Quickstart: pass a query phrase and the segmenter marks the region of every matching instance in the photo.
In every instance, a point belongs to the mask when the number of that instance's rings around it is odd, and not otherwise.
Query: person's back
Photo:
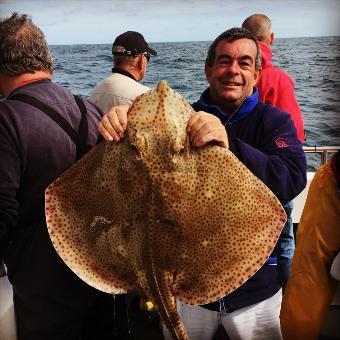
[[[111,107],[126,104],[130,105],[135,98],[136,97],[148,91],[149,88],[119,73],[114,73],[102,81],[96,86],[91,94],[90,100],[103,110],[104,112],[108,112]]]
[[[6,141],[1,145],[3,149],[9,150],[13,143],[18,143],[19,150],[18,154],[24,171],[20,172],[14,171],[11,182],[19,184],[15,175],[20,176],[20,190],[17,194],[16,198],[19,204],[18,221],[16,228],[20,229],[35,223],[40,223],[45,220],[44,207],[44,191],[47,186],[74,163],[76,159],[76,146],[54,121],[38,109],[28,104],[11,98],[19,94],[30,95],[53,108],[70,123],[73,128],[78,131],[81,115],[72,94],[67,90],[47,79],[25,84],[13,91],[7,99],[0,104],[0,111],[6,113],[0,116],[1,127],[14,125],[15,129],[6,129]],[[101,117],[100,112],[89,102],[85,102],[87,109],[87,118],[89,135],[87,141],[90,146],[94,146],[97,140],[96,125]],[[3,161],[7,164],[7,169],[13,171],[14,162],[4,153]]]
[[[13,14],[9,19],[0,20],[0,58],[3,62],[0,67],[0,92],[8,98],[0,104],[0,248],[2,257],[8,270],[8,276],[13,286],[15,312],[19,339],[80,339],[89,339],[98,336],[102,339],[110,339],[113,333],[112,316],[113,310],[113,300],[110,295],[102,293],[84,283],[71,271],[57,255],[49,238],[45,221],[44,192],[47,186],[55,180],[90,148],[96,144],[98,137],[96,126],[103,113],[91,103],[81,98],[76,98],[67,90],[51,81],[52,71],[52,59],[42,32],[36,27],[26,15]]]
[[[150,48],[140,33],[132,31],[128,31],[118,36],[115,40],[112,47],[113,63],[112,75],[100,82],[92,91],[90,99],[107,114],[111,107],[126,104],[131,104],[136,97],[151,89],[138,82],[143,79],[145,75],[150,55],[157,55],[156,51]]]
[[[242,27],[250,31],[257,39],[261,50],[262,58],[262,71],[261,76],[256,85],[259,91],[260,100],[268,104],[276,106],[290,114],[297,130],[297,135],[302,144],[305,138],[304,131],[304,126],[302,114],[294,92],[294,83],[290,76],[285,72],[272,64],[272,52],[271,47],[274,41],[274,34],[271,29],[271,22],[269,18],[262,14],[254,14],[249,17],[243,22]]]

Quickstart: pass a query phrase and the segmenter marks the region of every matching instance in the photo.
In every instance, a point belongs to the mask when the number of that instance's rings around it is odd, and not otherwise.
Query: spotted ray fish
[[[126,136],[120,143],[102,142],[46,189],[46,214],[49,233],[55,249],[68,266],[83,280],[97,289],[113,294],[122,293],[137,288],[153,302],[170,333],[174,339],[187,339],[187,335],[176,309],[175,298],[189,304],[205,304],[216,300],[232,292],[252,276],[266,261],[276,243],[286,218],[283,208],[273,193],[242,164],[228,149],[213,145],[200,148],[192,148],[186,131],[187,121],[194,112],[190,105],[164,81],[160,81],[156,88],[138,97],[130,108]]]

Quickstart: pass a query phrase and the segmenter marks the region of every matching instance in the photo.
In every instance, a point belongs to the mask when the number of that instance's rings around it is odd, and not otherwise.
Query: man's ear
[[[144,65],[144,62],[146,62],[144,57],[142,56],[144,55],[138,55],[138,57],[137,66],[139,71],[143,69]]]
[[[254,79],[256,83],[258,82],[262,74],[262,67],[261,67],[257,70],[255,70],[254,75]]]
[[[206,78],[209,82],[209,80],[211,73],[211,67],[206,65],[205,66],[205,72]]]

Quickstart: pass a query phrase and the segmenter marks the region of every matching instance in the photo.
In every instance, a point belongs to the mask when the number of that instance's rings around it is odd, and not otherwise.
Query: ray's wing
[[[118,144],[103,142],[91,151],[47,188],[45,197],[46,215],[48,230],[55,249],[67,265],[84,281],[96,288],[109,293],[122,293],[136,286],[136,267],[138,267],[139,245],[142,241],[142,230],[144,215],[143,205],[147,204],[148,190],[148,181],[144,170],[134,160],[128,144],[124,142]]]
[[[159,197],[162,208],[157,212],[162,230],[158,230],[158,253],[162,255],[157,259],[159,267],[172,273],[174,277],[173,284],[174,295],[188,304],[204,304],[217,300],[236,289],[253,275],[266,262],[276,243],[286,219],[285,211],[273,193],[238,160],[229,150],[214,146],[193,151],[183,163],[181,170],[157,178]]]

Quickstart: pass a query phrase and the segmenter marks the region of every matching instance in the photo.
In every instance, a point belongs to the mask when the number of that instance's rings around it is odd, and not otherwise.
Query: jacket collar
[[[16,91],[26,87],[29,87],[36,84],[44,83],[49,82],[53,82],[51,81],[53,80],[45,78],[47,79],[39,79],[23,83],[19,84],[19,86],[14,89],[7,97],[7,99],[11,99],[9,98],[16,93]]]
[[[115,68],[112,68],[112,73],[118,73],[122,75],[126,76],[136,81],[137,81],[131,73],[129,73],[129,72],[117,67],[113,67]]]
[[[246,116],[253,111],[259,100],[259,96],[258,91],[256,87],[254,87],[252,95],[246,97],[242,104],[229,116],[218,106],[214,104],[209,104],[210,92],[208,88],[203,92],[199,100],[199,103],[203,109],[208,112],[213,113],[221,119],[224,124],[231,124],[236,122],[240,120]]]

